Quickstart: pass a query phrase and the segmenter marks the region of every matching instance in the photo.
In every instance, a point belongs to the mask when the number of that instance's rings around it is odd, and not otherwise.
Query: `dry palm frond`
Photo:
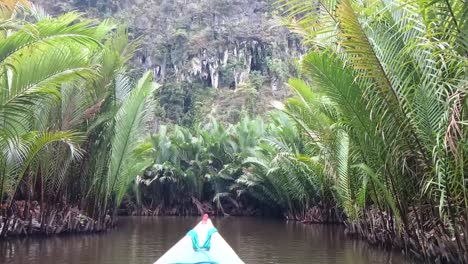
[[[30,2],[27,0],[1,0],[0,3],[0,8],[2,7],[6,8],[10,11],[13,11],[19,3],[25,6],[30,6]]]

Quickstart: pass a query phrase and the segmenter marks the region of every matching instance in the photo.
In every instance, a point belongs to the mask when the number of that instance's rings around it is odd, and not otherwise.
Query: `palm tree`
[[[83,140],[83,134],[72,131],[52,131],[44,129],[45,125],[38,114],[60,102],[62,85],[74,83],[94,77],[97,66],[90,61],[90,55],[99,45],[98,39],[103,35],[105,27],[101,27],[101,31],[97,32],[98,25],[92,25],[92,21],[82,19],[78,14],[70,13],[54,19],[42,19],[33,24],[25,21],[21,21],[11,18],[2,20],[3,27],[0,36],[0,85],[1,89],[0,104],[0,145],[3,153],[0,159],[0,166],[2,173],[0,184],[0,193],[6,193],[11,201],[21,181],[27,172],[34,174],[38,154],[43,152],[49,146],[55,142],[67,145],[69,155],[74,158],[78,157],[80,153],[76,144]],[[6,8],[10,8],[14,6],[7,3]],[[80,22],[72,24],[75,20]]]
[[[290,218],[304,218],[307,209],[321,201],[326,203],[331,201],[328,196],[328,191],[327,181],[321,181],[321,175],[316,175],[316,170],[312,170],[316,164],[313,159],[308,156],[313,154],[314,150],[309,147],[313,146],[305,144],[304,138],[299,129],[295,127],[293,121],[283,114],[279,113],[275,113],[271,115],[270,122],[266,133],[262,138],[255,152],[251,153],[244,161],[244,173],[236,182],[240,190],[247,195],[251,196],[263,203],[265,206],[278,209]]]
[[[95,218],[101,222],[107,212],[115,212],[133,178],[150,164],[149,154],[153,146],[142,141],[152,106],[151,99],[154,89],[150,74],[146,73],[138,83],[133,82],[125,65],[131,58],[138,46],[138,40],[129,42],[125,26],[117,28],[110,20],[100,23],[86,19],[75,13],[68,13],[56,18],[50,17],[34,6],[22,2],[8,1],[1,4],[2,16],[0,23],[0,139],[1,154],[0,159],[0,204],[6,197],[9,204],[16,198],[41,201],[41,223],[45,222],[46,205],[51,208],[64,204],[83,204]],[[35,19],[27,22],[21,18],[23,12]],[[8,225],[4,226],[2,236],[8,231]]]
[[[149,72],[145,74],[136,84],[132,79],[126,65],[138,48],[139,40],[129,41],[126,27],[119,27],[104,44],[103,52],[97,57],[100,68],[100,76],[84,86],[91,92],[88,94],[89,106],[83,114],[88,121],[86,126],[87,136],[86,149],[88,154],[80,165],[86,180],[81,184],[83,202],[87,204],[87,210],[95,219],[103,219],[108,209],[114,213],[121,202],[130,182],[144,169],[151,163],[148,155],[152,150],[152,146],[144,141],[147,132],[146,128],[154,106],[151,98],[156,87]]]
[[[293,83],[298,98],[288,102],[286,110],[318,146],[329,149],[327,157],[331,161],[329,175],[336,179],[339,197],[345,210],[352,219],[359,219],[355,209],[363,205],[361,195],[368,189],[374,204],[379,207],[380,211],[393,213],[397,220],[401,219],[405,231],[419,243],[421,252],[426,256],[425,245],[426,241],[411,231],[408,216],[410,212],[416,215],[416,228],[423,230],[422,222],[431,217],[436,217],[451,227],[449,233],[457,240],[458,255],[461,259],[467,243],[460,235],[462,224],[460,217],[467,218],[465,166],[468,162],[464,154],[466,150],[466,90],[467,42],[463,32],[466,28],[466,6],[463,1],[373,1],[308,1],[288,0],[282,2],[282,8],[287,12],[291,28],[302,34],[315,47],[303,61],[303,70],[311,80],[312,89]],[[424,211],[427,206],[432,207],[436,205],[439,210],[437,214]],[[330,121],[332,125],[330,141],[322,126],[329,127]],[[331,102],[331,107],[323,108],[320,102]],[[322,115],[327,116],[328,122],[320,121]]]

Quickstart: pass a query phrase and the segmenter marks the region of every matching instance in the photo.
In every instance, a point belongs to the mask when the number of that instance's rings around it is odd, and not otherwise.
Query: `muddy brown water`
[[[227,217],[213,219],[214,224],[225,239],[247,264],[294,264],[298,263],[329,264],[360,263],[364,264],[377,263],[393,263],[404,264],[413,262],[398,252],[385,250],[370,246],[362,241],[350,239],[343,234],[343,228],[339,226],[309,225],[272,219]],[[11,264],[28,264],[33,263],[56,264],[93,264],[97,263],[108,264],[151,264],[183,236],[192,227],[198,222],[198,218],[173,217],[139,218],[127,217],[119,219],[119,228],[103,234],[91,235],[71,235],[42,238],[38,237],[0,241],[0,263]]]

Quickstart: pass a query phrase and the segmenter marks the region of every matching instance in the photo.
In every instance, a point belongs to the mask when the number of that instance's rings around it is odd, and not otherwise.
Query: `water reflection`
[[[105,234],[97,235],[73,236],[65,236],[46,238],[37,238],[17,239],[5,242],[0,242],[0,263],[16,264],[23,263],[33,263],[56,264],[68,263],[75,264],[92,264],[96,263],[111,264],[148,264],[153,262],[185,234],[198,220],[194,218],[164,217],[160,218],[127,218],[121,219],[119,229]],[[363,242],[346,238],[341,227],[337,226],[305,225],[298,223],[288,223],[278,220],[251,218],[222,218],[212,220],[227,241],[245,262],[251,264],[263,263],[268,264],[325,263],[412,263],[398,253],[381,250],[369,246]]]

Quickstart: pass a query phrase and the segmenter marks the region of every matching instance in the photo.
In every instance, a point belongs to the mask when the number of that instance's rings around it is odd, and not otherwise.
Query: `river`
[[[198,218],[175,217],[139,218],[128,217],[119,219],[119,225],[117,229],[104,234],[86,235],[70,235],[45,238],[34,237],[0,242],[0,263],[11,264],[29,264],[33,263],[56,264],[151,264],[175,243],[192,227],[198,222]],[[364,242],[347,238],[344,234],[342,226],[304,225],[300,223],[258,218],[241,218],[229,217],[212,219],[214,224],[225,239],[247,264],[297,264],[301,263],[325,264],[332,263],[336,264],[353,263],[369,264],[374,263],[393,263],[404,264],[412,262],[397,252],[388,251],[369,246]]]

